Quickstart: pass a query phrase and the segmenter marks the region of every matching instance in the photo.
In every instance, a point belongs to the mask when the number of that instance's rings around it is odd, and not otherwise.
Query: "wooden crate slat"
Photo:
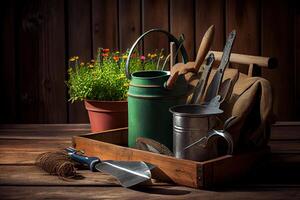
[[[106,159],[121,160],[132,160],[143,161],[148,162],[155,165],[159,165],[159,169],[155,169],[154,174],[154,178],[158,178],[162,180],[170,181],[170,179],[175,182],[184,185],[192,187],[198,187],[197,167],[197,162],[182,160],[176,159],[172,157],[156,154],[135,149],[132,149],[124,147],[98,141],[75,136],[74,139],[75,148],[85,151],[86,154],[92,156],[97,156],[104,160]]]
[[[197,162],[188,160],[178,159],[177,158],[153,153],[126,147],[127,141],[127,128],[122,128],[120,129],[111,130],[98,133],[92,133],[73,137],[73,146],[78,149],[83,150],[87,155],[100,157],[101,159],[145,161],[157,166],[153,172],[153,177],[165,181],[172,181],[177,184],[197,188],[207,188],[228,181],[230,178],[235,179],[247,173],[255,163],[261,160],[261,157],[266,155],[270,152],[267,148],[257,152],[244,153],[244,154],[232,156],[228,155],[207,161],[203,162]]]

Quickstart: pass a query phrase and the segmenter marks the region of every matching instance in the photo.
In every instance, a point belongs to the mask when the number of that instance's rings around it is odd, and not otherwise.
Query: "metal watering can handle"
[[[129,52],[128,57],[126,61],[125,72],[126,72],[126,76],[130,81],[131,79],[131,74],[129,70],[130,58],[135,48],[140,41],[141,40],[147,35],[150,33],[155,32],[160,32],[166,34],[170,41],[174,42],[177,48],[181,47],[180,48],[180,50],[182,55],[182,59],[185,64],[188,60],[187,52],[183,46],[182,44],[180,47],[180,43],[175,36],[168,32],[164,30],[160,29],[152,29],[142,34],[134,43],[131,48]]]
[[[191,144],[184,148],[184,150],[186,150],[193,146],[197,144],[203,144],[205,148],[209,142],[209,140],[213,138],[214,137],[221,137],[225,139],[228,145],[227,152],[227,154],[231,155],[233,153],[233,149],[234,145],[232,137],[229,133],[223,130],[224,131],[220,131],[212,129],[208,132],[207,136],[203,137],[195,142]]]

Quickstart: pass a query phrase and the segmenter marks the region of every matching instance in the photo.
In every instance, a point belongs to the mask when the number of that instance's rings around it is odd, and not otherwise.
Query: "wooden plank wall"
[[[278,57],[279,67],[275,70],[263,70],[262,75],[273,83],[275,101],[274,108],[279,120],[300,120],[300,107],[299,100],[300,94],[299,69],[300,39],[300,14],[299,7],[295,1],[267,0],[151,0],[30,0],[19,1],[13,0],[4,2],[0,12],[1,22],[1,54],[0,83],[2,112],[0,116],[0,123],[80,123],[87,122],[87,115],[82,103],[71,104],[67,101],[68,96],[65,84],[68,58],[77,55],[86,61],[94,57],[98,47],[124,50],[128,49],[137,37],[143,32],[152,28],[161,28],[169,31],[178,36],[183,32],[186,39],[185,45],[190,58],[193,60],[205,30],[214,23],[217,29],[213,46],[213,50],[222,50],[227,34],[233,29],[237,30],[237,38],[233,52]],[[168,49],[168,41],[160,35],[154,34],[144,40],[143,44],[145,53],[157,49],[163,48]]]

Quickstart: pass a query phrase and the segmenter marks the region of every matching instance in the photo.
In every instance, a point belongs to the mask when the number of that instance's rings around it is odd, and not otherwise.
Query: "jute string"
[[[39,155],[36,160],[36,165],[45,171],[52,175],[56,175],[61,178],[64,179],[73,178],[77,175],[76,173],[75,162],[73,162],[66,152],[62,151],[58,151],[56,152],[47,152]]]

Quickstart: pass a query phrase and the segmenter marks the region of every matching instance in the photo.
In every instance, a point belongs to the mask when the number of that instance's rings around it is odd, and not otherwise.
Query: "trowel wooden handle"
[[[166,83],[166,87],[167,89],[171,89],[174,85],[178,77],[179,73],[181,69],[180,65],[177,62],[177,66],[173,66],[175,62],[174,60],[175,58],[174,56],[175,46],[174,42],[171,42],[170,45],[170,74],[171,74]]]
[[[197,55],[195,62],[195,67],[196,71],[198,71],[206,56],[212,44],[214,37],[215,28],[213,24],[212,26],[210,26],[203,37],[198,50]]]
[[[176,73],[170,75],[169,79],[167,80],[166,87],[168,89],[172,89],[175,83],[178,78],[179,74],[179,71],[174,72]]]

